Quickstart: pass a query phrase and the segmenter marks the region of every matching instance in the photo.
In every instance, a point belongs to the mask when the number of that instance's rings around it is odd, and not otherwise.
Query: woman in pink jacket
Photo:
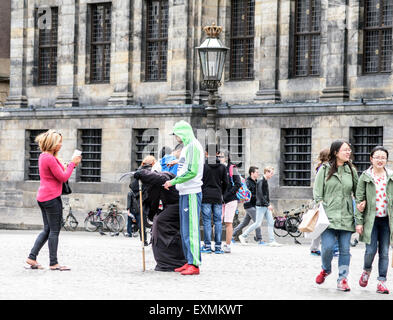
[[[66,182],[72,174],[73,170],[81,161],[81,157],[79,156],[73,158],[71,163],[65,169],[57,157],[58,153],[62,146],[62,135],[58,132],[54,130],[50,130],[37,136],[35,141],[38,142],[41,153],[39,157],[39,163],[40,185],[37,195],[37,201],[43,216],[44,229],[37,238],[26,262],[33,269],[37,269],[42,268],[36,259],[43,245],[48,241],[50,264],[50,270],[70,270],[69,268],[58,264],[57,257],[58,240],[62,219],[62,203],[61,198],[63,182]]]

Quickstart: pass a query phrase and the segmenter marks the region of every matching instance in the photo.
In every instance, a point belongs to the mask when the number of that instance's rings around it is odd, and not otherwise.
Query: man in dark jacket
[[[246,180],[246,184],[252,195],[251,200],[244,203],[245,214],[244,218],[240,224],[235,228],[233,234],[233,238],[236,239],[238,235],[242,232],[243,228],[247,226],[252,220],[255,224],[256,216],[256,193],[257,181],[259,177],[259,168],[255,166],[251,166],[249,169],[249,176]],[[256,236],[254,239],[260,244],[266,244],[262,241],[261,228],[259,227],[255,229]]]
[[[262,225],[263,218],[266,217],[268,225],[268,229],[269,241],[267,245],[277,247],[282,245],[275,241],[273,227],[274,229],[274,221],[272,213],[273,208],[270,202],[269,190],[268,181],[274,174],[274,167],[264,167],[264,174],[262,179],[257,182],[256,199],[256,219],[255,223],[248,227],[245,232],[239,235],[239,239],[242,244],[246,244],[246,240],[249,233],[253,231],[258,227]]]
[[[211,245],[212,229],[212,224],[211,217],[213,212],[215,251],[216,254],[224,253],[221,248],[222,226],[222,212],[223,194],[228,185],[228,181],[226,169],[224,165],[220,163],[220,162],[216,156],[215,147],[212,157],[208,153],[208,148],[206,148],[206,156],[207,158],[204,166],[202,182],[203,182],[202,189],[202,204],[201,208],[204,232],[204,244],[202,247],[201,252],[206,253],[211,253],[212,251]]]

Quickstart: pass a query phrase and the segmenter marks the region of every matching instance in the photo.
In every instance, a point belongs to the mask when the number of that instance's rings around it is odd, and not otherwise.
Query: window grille
[[[111,49],[111,29],[112,25],[111,14],[111,3],[105,3],[101,4],[91,4],[91,21],[90,50],[90,81],[94,83],[108,83],[110,80],[110,71]]]
[[[101,162],[102,140],[102,129],[79,129],[78,132],[78,146],[82,152],[82,159],[81,163],[78,167],[77,176],[77,180],[83,182],[101,182]]]
[[[230,129],[225,129],[225,134],[220,136],[219,149],[221,152],[228,151],[232,163],[236,165],[238,169],[240,174],[244,176],[245,170],[244,165],[245,167],[245,131],[241,128],[232,128]]]
[[[254,79],[254,40],[255,32],[254,28],[255,10],[255,0],[232,0],[231,5],[231,39],[230,62],[230,80],[239,80]]]
[[[311,166],[311,128],[292,128],[290,129],[283,129],[284,142],[283,163],[283,182],[284,186],[310,186]]]
[[[321,0],[296,0],[295,25],[295,61],[294,65],[295,69],[294,74],[296,77],[315,76],[320,75],[320,36],[321,14]]]
[[[353,162],[359,174],[365,170],[370,166],[370,153],[373,148],[379,145],[383,145],[383,127],[350,127],[350,142],[352,146],[353,154]]]
[[[25,174],[27,180],[40,181],[38,160],[41,153],[38,145],[35,141],[36,137],[40,134],[49,130],[45,129],[41,129],[39,130],[26,130],[26,167],[27,171]]]
[[[167,62],[168,40],[168,0],[155,0],[157,1],[148,0],[147,5],[146,39],[146,60],[145,81],[165,81],[167,78]]]
[[[392,54],[392,27],[393,5],[392,0],[365,0],[364,17],[365,15],[364,34],[363,72],[367,74],[370,73],[387,73],[391,72]]]
[[[51,10],[51,29],[39,29],[38,44],[39,49],[38,52],[38,85],[57,85],[57,52],[58,30],[58,7],[52,7]]]
[[[150,128],[148,129],[133,129],[133,149],[132,170],[137,169],[141,164],[144,158],[149,155],[153,156],[158,160],[158,128]]]

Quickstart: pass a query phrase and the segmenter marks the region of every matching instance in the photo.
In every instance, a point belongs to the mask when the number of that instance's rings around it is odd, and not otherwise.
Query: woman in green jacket
[[[351,235],[355,230],[352,195],[355,194],[358,178],[356,170],[351,163],[350,158],[352,151],[348,142],[337,140],[331,144],[329,156],[329,162],[319,170],[314,183],[313,194],[316,203],[322,201],[323,206],[330,223],[328,227],[321,235],[321,248],[322,270],[316,279],[316,284],[322,284],[327,276],[331,273],[331,264],[333,257],[334,246],[337,240],[339,245],[339,256],[338,261],[339,271],[339,275],[337,283],[337,289],[344,291],[350,291],[347,281],[350,259],[350,243]]]
[[[356,230],[360,235],[359,240],[366,243],[366,249],[364,257],[364,270],[359,281],[360,286],[365,287],[367,286],[372,267],[373,260],[378,249],[379,257],[378,270],[379,272],[377,288],[377,293],[388,294],[389,292],[385,284],[389,261],[389,246],[393,228],[392,221],[393,179],[393,172],[385,168],[388,157],[388,152],[383,146],[377,146],[370,152],[370,160],[371,164],[370,168],[363,172],[359,180],[356,195],[357,208],[355,216],[356,220]]]

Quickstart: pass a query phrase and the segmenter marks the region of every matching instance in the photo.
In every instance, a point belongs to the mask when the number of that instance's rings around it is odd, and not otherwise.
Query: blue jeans
[[[202,217],[204,233],[204,245],[208,247],[212,246],[211,245],[212,231],[211,216],[213,212],[214,233],[215,249],[221,249],[222,227],[222,204],[218,204],[202,203],[201,209],[202,213]]]
[[[273,231],[274,225],[274,220],[272,214],[270,210],[268,210],[268,207],[262,207],[256,206],[256,218],[254,223],[248,227],[244,233],[242,235],[245,237],[247,237],[249,233],[250,233],[262,225],[263,219],[265,217],[266,217],[268,225],[268,230],[269,242],[271,242],[275,241],[274,236],[274,229]]]
[[[326,229],[321,235],[321,247],[322,269],[329,273],[331,272],[331,264],[333,257],[334,248],[337,240],[339,245],[339,256],[338,260],[339,272],[339,276],[338,281],[340,281],[348,276],[349,271],[350,257],[350,241],[352,233],[351,231],[340,230],[330,229]]]
[[[380,281],[386,281],[386,277],[388,269],[389,259],[390,232],[389,221],[388,217],[377,218],[376,216],[374,223],[371,235],[371,240],[370,244],[366,244],[366,250],[364,258],[364,270],[370,272],[372,268],[372,264],[377,251],[378,250],[379,257],[378,266],[379,276],[377,279]]]

